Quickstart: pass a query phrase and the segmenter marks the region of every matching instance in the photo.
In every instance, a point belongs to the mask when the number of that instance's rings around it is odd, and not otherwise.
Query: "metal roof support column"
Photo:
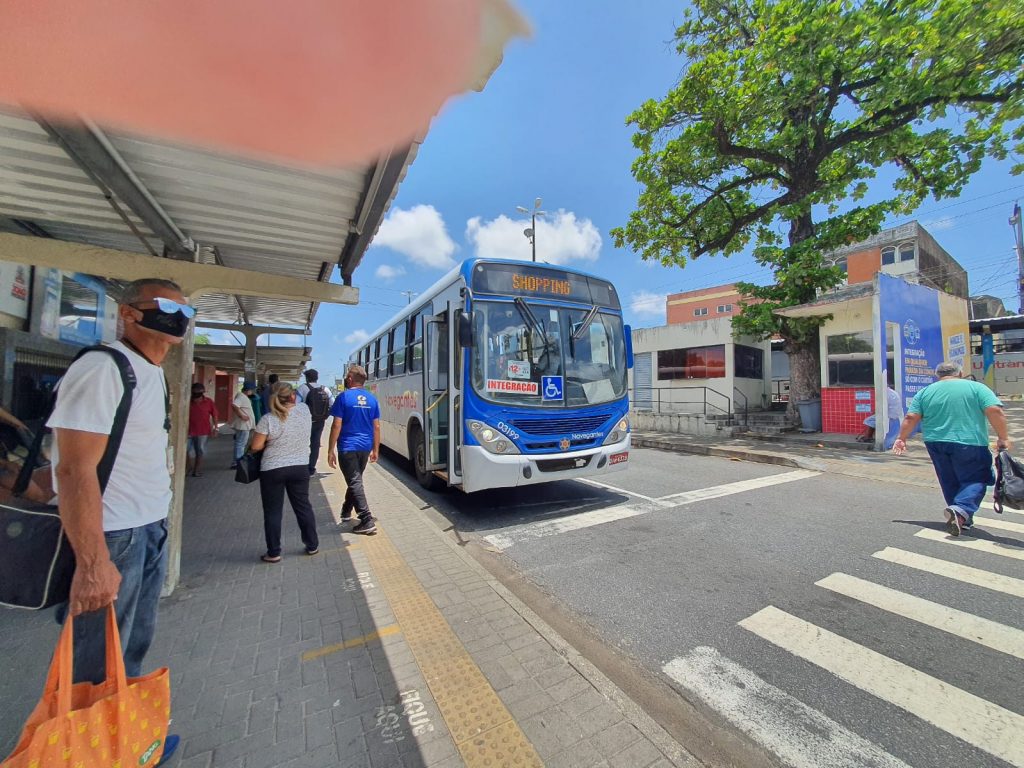
[[[170,444],[173,456],[172,489],[172,499],[168,517],[167,568],[162,595],[166,596],[172,593],[180,578],[186,457],[188,426],[189,392],[191,385],[194,344],[194,334],[189,334],[182,343],[172,348],[163,366],[167,380],[171,406],[171,421]]]

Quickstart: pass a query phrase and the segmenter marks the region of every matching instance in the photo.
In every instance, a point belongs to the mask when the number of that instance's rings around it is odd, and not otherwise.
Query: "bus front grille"
[[[604,413],[586,416],[559,418],[526,418],[514,419],[509,422],[516,429],[527,434],[540,435],[559,435],[594,431],[611,419],[612,413]]]
[[[586,456],[573,458],[543,459],[536,460],[538,470],[545,473],[565,471],[576,469],[581,469],[589,465],[593,456]]]

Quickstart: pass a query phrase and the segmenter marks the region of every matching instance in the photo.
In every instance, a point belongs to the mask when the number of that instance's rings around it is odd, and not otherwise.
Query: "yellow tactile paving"
[[[536,751],[404,560],[381,526],[376,535],[361,540],[362,550],[370,565],[377,584],[383,589],[396,620],[434,698],[467,768],[496,768],[501,765],[518,768],[541,767],[543,763]]]

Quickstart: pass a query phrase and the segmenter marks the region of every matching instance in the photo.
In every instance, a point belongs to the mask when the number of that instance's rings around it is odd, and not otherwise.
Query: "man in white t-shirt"
[[[87,353],[69,368],[59,385],[56,407],[47,424],[55,430],[55,448],[52,456],[61,520],[76,556],[76,567],[66,612],[75,617],[75,680],[99,682],[105,679],[105,635],[103,610],[114,600],[128,677],[142,674],[142,662],[155,634],[158,602],[166,568],[167,519],[171,497],[168,397],[162,363],[170,350],[189,332],[194,311],[174,282],[153,279],[136,281],[127,287],[118,311],[123,327],[123,338],[110,346],[127,356],[136,381],[123,435],[105,490],[101,492],[97,473],[125,386],[114,357],[101,351]],[[169,736],[163,752],[166,757],[173,748]]]
[[[241,389],[235,396],[231,405],[232,415],[230,425],[235,432],[234,437],[234,449],[231,469],[235,469],[239,460],[245,452],[251,431],[254,429],[256,421],[254,415],[250,397],[255,391],[255,385],[253,381],[245,380]]]

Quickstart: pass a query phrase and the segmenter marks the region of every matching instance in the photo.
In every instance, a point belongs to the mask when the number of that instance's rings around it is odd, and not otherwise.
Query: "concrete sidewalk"
[[[697,765],[696,761],[622,693],[448,537],[375,466],[368,469],[365,485],[380,526],[378,536],[360,538],[336,523],[345,485],[338,473],[320,474],[310,487],[321,538],[321,553],[305,556],[290,511],[285,511],[283,563],[271,566],[257,560],[264,550],[258,486],[236,484],[227,468],[230,440],[213,440],[204,477],[187,481],[181,586],[161,603],[160,628],[148,661],[172,668],[173,730],[183,741],[170,765],[191,768],[335,767],[450,768],[457,766],[561,766],[638,768]],[[0,611],[0,756],[7,754],[40,693],[58,630],[51,615]]]

